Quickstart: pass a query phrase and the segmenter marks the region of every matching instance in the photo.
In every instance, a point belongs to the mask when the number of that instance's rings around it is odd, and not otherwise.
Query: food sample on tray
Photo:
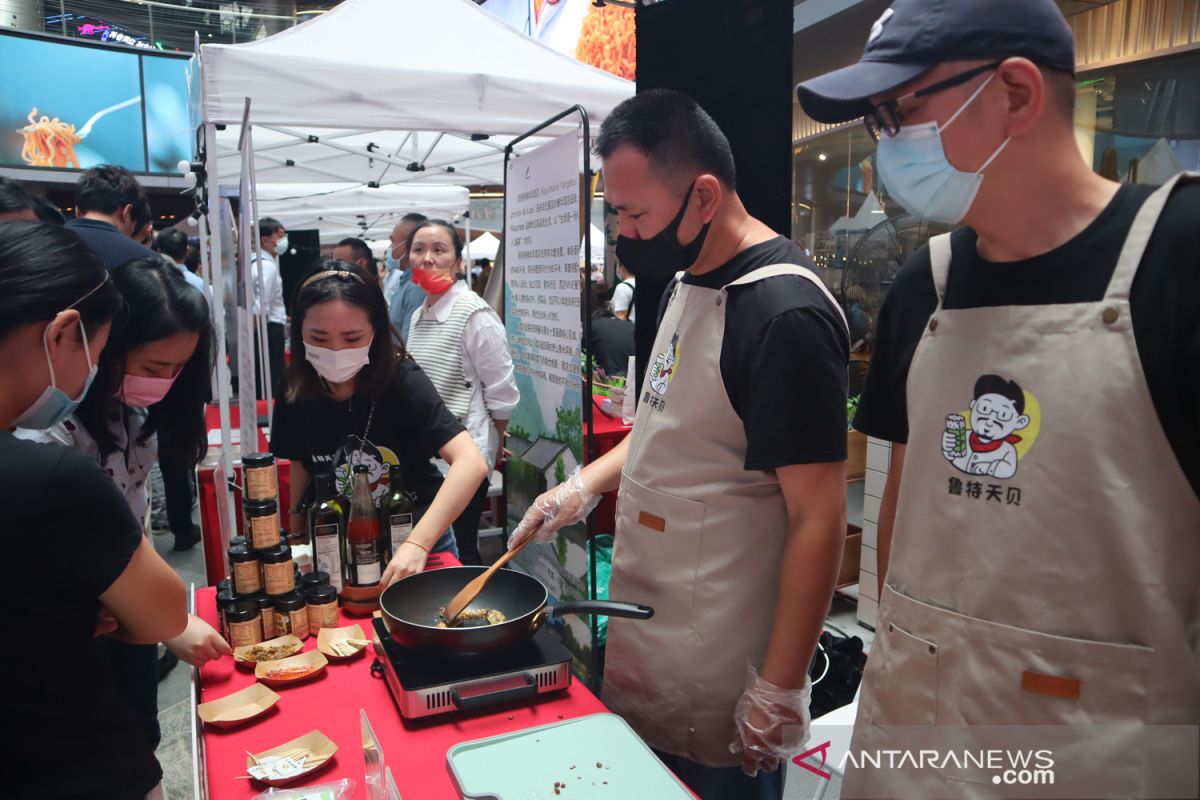
[[[476,627],[499,624],[504,622],[508,619],[501,611],[494,609],[465,609],[458,617],[457,621],[458,625],[466,625]],[[438,614],[439,619],[434,627],[445,628],[449,627],[445,618],[446,607],[440,607]]]
[[[79,168],[79,162],[74,147],[83,140],[76,132],[75,125],[61,121],[57,116],[52,119],[45,115],[35,119],[38,109],[34,107],[28,115],[28,125],[18,130],[24,138],[21,156],[24,162],[32,166],[49,167],[68,167]]]
[[[299,650],[292,641],[278,641],[274,642],[266,642],[251,646],[238,654],[245,660],[255,662],[279,660],[295,654]]]

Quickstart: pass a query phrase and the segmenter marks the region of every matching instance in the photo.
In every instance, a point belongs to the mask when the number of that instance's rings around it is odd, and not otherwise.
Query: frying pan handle
[[[537,695],[538,691],[535,680],[531,674],[523,672],[522,676],[526,683],[522,686],[466,697],[462,697],[458,688],[452,688],[451,693],[451,699],[456,709],[463,711],[470,711],[494,706],[515,700],[531,698]]]
[[[636,619],[649,619],[654,616],[654,609],[645,605],[634,603],[615,601],[587,600],[559,603],[549,610],[550,615],[556,617],[568,614],[593,615],[605,615],[609,616]]]

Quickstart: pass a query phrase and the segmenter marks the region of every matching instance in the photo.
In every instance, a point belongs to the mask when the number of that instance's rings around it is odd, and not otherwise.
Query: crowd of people
[[[879,752],[939,725],[970,747],[979,731],[1000,726],[1022,738],[999,740],[1018,750],[1057,728],[1055,757],[1075,796],[1170,797],[1194,758],[1200,703],[1200,388],[1196,378],[1200,186],[1187,174],[1157,188],[1113,183],[1080,159],[1074,135],[1073,34],[1052,0],[938,3],[898,0],[874,25],[861,62],[800,84],[797,99],[811,118],[830,124],[861,118],[878,144],[876,165],[891,194],[912,214],[958,228],[918,249],[901,268],[876,319],[867,315],[860,285],[838,304],[797,246],[746,211],[728,138],[696,101],[669,89],[641,92],[613,109],[596,137],[608,204],[618,213],[621,280],[585,342],[597,368],[619,374],[632,354],[636,283],[666,285],[631,435],[539,496],[510,536],[510,549],[586,519],[604,493],[619,492],[610,594],[654,607],[652,620],[609,620],[602,698],[699,797],[781,800],[785,769],[809,736],[812,656],[825,623],[846,535],[847,369],[851,352],[869,342],[874,351],[854,426],[892,445],[878,521],[879,623],[858,706],[853,748]],[[105,165],[81,175],[73,219],[0,177],[0,352],[10,376],[0,387],[0,506],[6,510],[17,616],[36,653],[56,654],[23,671],[9,710],[28,727],[9,747],[16,796],[153,796],[162,773],[154,759],[156,643],[193,665],[230,654],[227,643],[188,611],[183,584],[145,536],[149,469],[160,464],[176,549],[194,546],[189,478],[207,448],[204,414],[213,366],[212,288],[185,266],[196,256],[178,229],[154,233],[146,194],[127,171]],[[422,514],[382,572],[382,586],[424,570],[430,553],[451,552],[476,565],[481,513],[519,394],[502,321],[470,285],[462,237],[452,224],[412,213],[397,223],[380,273],[365,242],[351,237],[300,273],[290,299],[281,286],[289,232],[275,219],[260,220],[254,267],[254,309],[268,320],[262,370],[275,385],[270,450],[291,462],[291,531],[302,531],[310,477],[331,474],[344,494],[356,469],[366,468],[378,497],[400,473]],[[994,781],[963,786],[955,774],[902,768],[850,770],[844,797],[987,796]]]
[[[202,536],[193,519],[195,469],[209,449],[204,406],[209,402],[216,349],[210,287],[198,272],[200,245],[178,226],[154,232],[148,196],[133,174],[108,164],[84,171],[77,183],[73,218],[66,219],[58,208],[12,179],[0,177],[0,348],[15,376],[0,389],[2,494],[12,531],[24,531],[13,554],[30,568],[16,570],[16,609],[39,651],[68,654],[25,676],[13,712],[34,726],[13,748],[24,768],[12,789],[22,796],[154,797],[159,793],[157,683],[174,662],[196,665],[232,655],[227,641],[201,618],[188,613],[183,583],[150,542],[152,473],[160,474],[166,518],[177,551],[192,549]],[[418,524],[384,570],[382,586],[423,569],[428,554],[446,551],[478,564],[477,533],[492,467],[502,460],[504,427],[519,397],[503,327],[494,311],[467,287],[461,236],[450,224],[410,213],[397,224],[381,276],[364,241],[346,238],[327,257],[304,267],[290,303],[285,303],[280,260],[290,251],[286,229],[277,220],[262,218],[252,266],[253,312],[266,315],[266,342],[255,342],[276,395],[269,443],[274,454],[291,460],[291,483],[299,500],[288,519],[293,535],[306,532],[303,510],[312,474],[332,472],[347,495],[352,470],[360,463],[375,463],[374,492],[384,496],[397,473],[418,500]],[[261,381],[245,380],[245,390],[262,391]]]

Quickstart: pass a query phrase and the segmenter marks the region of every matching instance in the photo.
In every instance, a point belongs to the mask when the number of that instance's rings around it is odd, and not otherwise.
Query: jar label
[[[276,499],[278,495],[277,473],[274,466],[268,467],[258,467],[245,470],[247,498],[254,501]]]
[[[281,612],[277,610],[273,613],[275,633],[276,637],[292,633],[291,624],[291,618],[288,612]]]
[[[307,638],[309,634],[309,626],[306,608],[302,608],[290,612],[291,633],[298,638],[303,639]]]
[[[279,529],[279,520],[278,513],[276,512],[265,516],[249,518],[251,529],[252,542],[255,549],[264,549],[273,547],[280,542]]]
[[[262,628],[263,640],[266,641],[276,637],[275,628],[275,615],[271,609],[263,611],[260,615]]]
[[[263,564],[267,594],[275,596],[293,591],[295,587],[295,579],[293,561],[289,560],[278,564]]]
[[[249,561],[245,562],[234,562],[233,567],[233,576],[234,591],[239,594],[252,594],[261,590],[262,584],[258,561]]]
[[[235,647],[257,644],[261,642],[262,629],[258,617],[249,621],[229,623],[230,635],[230,646]]]

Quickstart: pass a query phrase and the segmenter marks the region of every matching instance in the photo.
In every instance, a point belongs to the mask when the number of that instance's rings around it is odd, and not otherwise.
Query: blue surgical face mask
[[[911,214],[935,221],[953,225],[961,222],[970,209],[982,184],[985,170],[1011,141],[1011,137],[1005,140],[976,172],[965,172],[957,169],[946,158],[941,135],[971,104],[991,81],[990,76],[959,108],[943,125],[934,121],[902,127],[895,136],[884,135],[879,141],[877,151],[877,165],[887,191]]]
[[[387,270],[400,270],[402,267],[401,262],[394,258],[393,253],[393,247],[389,246],[385,255],[385,265]]]
[[[14,420],[14,426],[35,430],[44,430],[52,427],[64,420],[74,413],[85,397],[98,371],[97,365],[92,361],[86,331],[80,318],[79,323],[83,344],[89,367],[89,372],[79,396],[75,399],[70,399],[56,384],[56,373],[49,353],[48,342],[49,324],[43,334],[43,345],[49,369],[51,383],[31,406]]]

